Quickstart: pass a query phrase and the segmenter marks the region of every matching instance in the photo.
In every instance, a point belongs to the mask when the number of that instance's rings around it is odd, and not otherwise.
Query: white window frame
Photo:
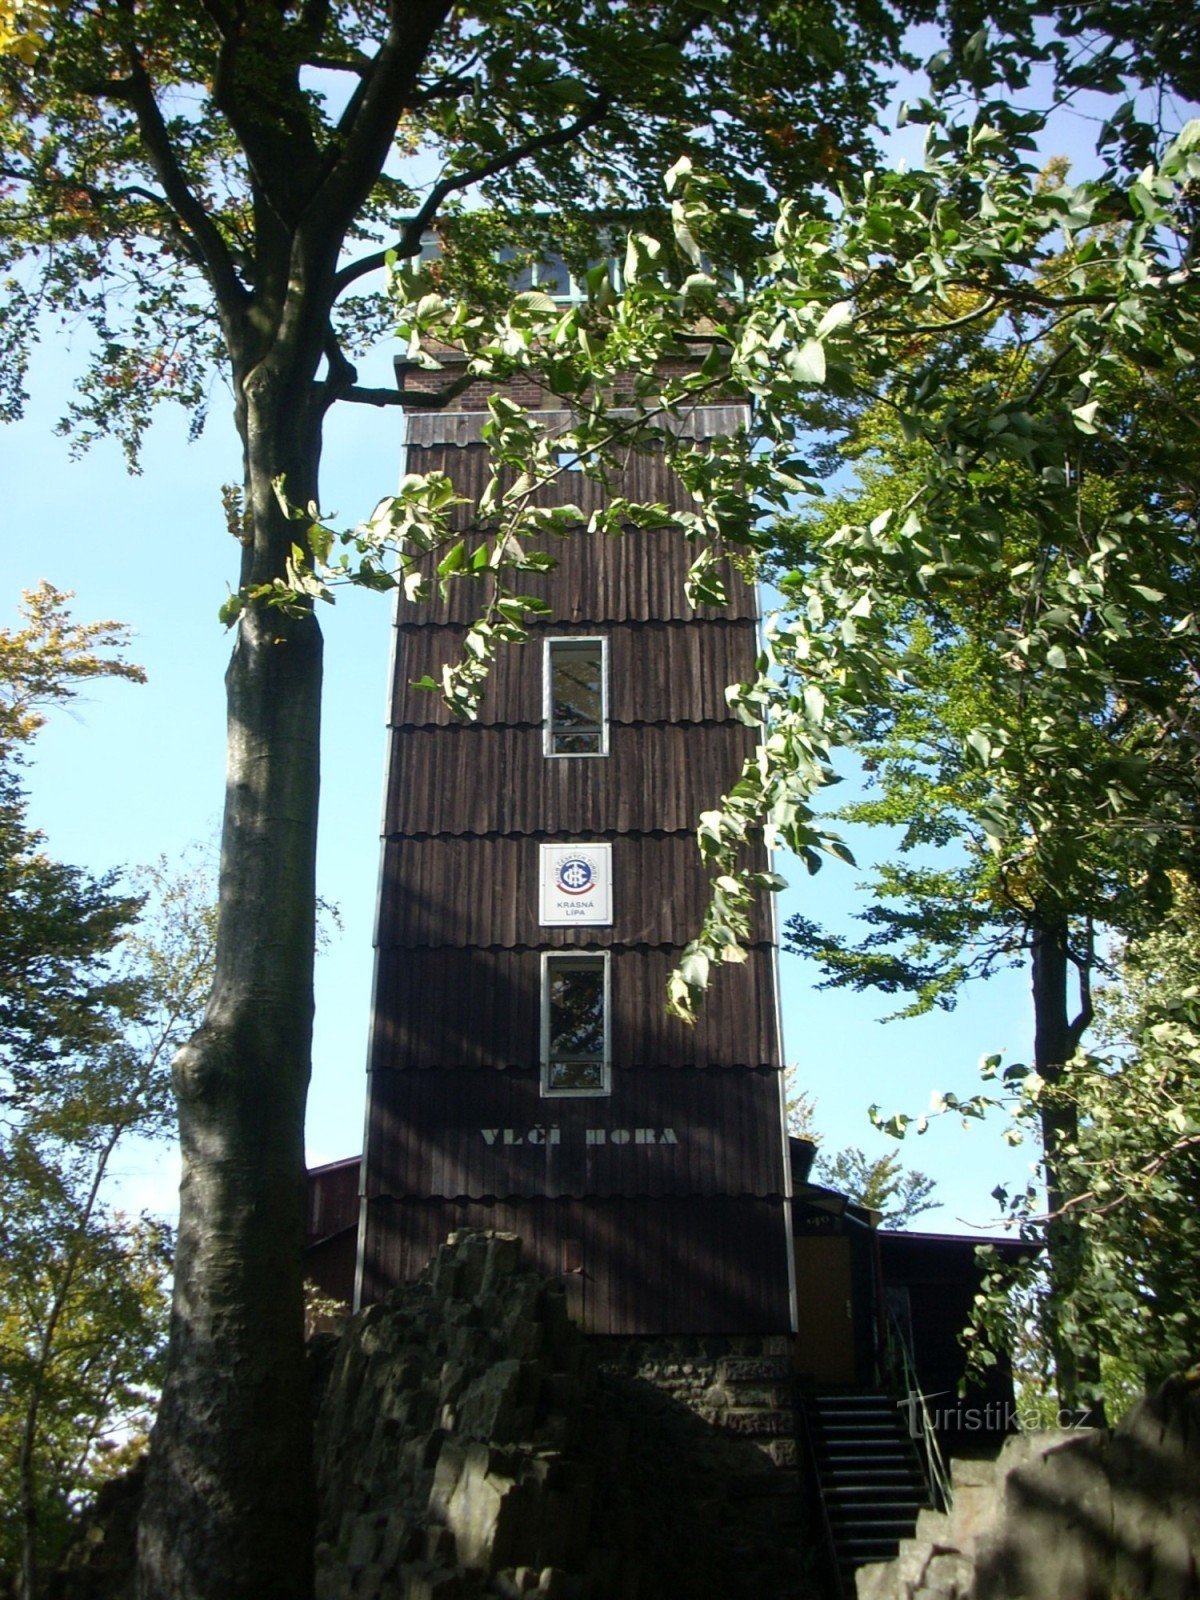
[[[608,952],[571,949],[542,952],[540,989],[541,1005],[541,1096],[545,1098],[594,1098],[611,1095],[611,966]],[[568,965],[599,967],[602,974],[602,995],[604,1030],[604,1042],[602,1060],[602,1087],[556,1088],[550,1084],[550,980],[553,966]]]
[[[556,759],[592,759],[609,755],[609,667],[608,638],[602,635],[551,636],[545,640],[543,660],[543,752],[546,757]],[[600,649],[601,703],[600,732],[599,749],[592,751],[560,751],[553,748],[555,731],[553,725],[553,652],[556,647],[598,645]]]

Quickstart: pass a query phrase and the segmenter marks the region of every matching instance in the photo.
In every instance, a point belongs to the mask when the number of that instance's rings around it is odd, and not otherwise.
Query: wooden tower
[[[694,1029],[665,1015],[665,980],[701,919],[707,893],[693,834],[698,817],[734,780],[754,738],[727,710],[723,687],[752,674],[756,647],[756,595],[731,572],[729,609],[701,616],[684,599],[689,550],[673,534],[634,532],[617,539],[575,537],[554,543],[557,571],[521,582],[553,608],[527,645],[501,654],[475,725],[457,725],[437,697],[409,686],[459,655],[474,595],[464,582],[448,602],[397,610],[357,1290],[363,1304],[417,1273],[451,1229],[474,1225],[515,1230],[546,1273],[563,1274],[573,1315],[599,1334],[773,1334],[792,1328],[791,1256],[774,944],[764,911],[746,964],[722,970]],[[472,499],[486,482],[485,393],[475,385],[448,410],[407,415],[407,471],[444,471]],[[632,458],[622,493],[678,503],[681,491],[660,459]],[[727,432],[741,417],[737,406],[697,410],[689,425],[699,438]],[[589,509],[600,489],[575,473],[561,495]],[[407,369],[405,387],[445,378]],[[567,414],[539,414],[548,426],[568,426]]]

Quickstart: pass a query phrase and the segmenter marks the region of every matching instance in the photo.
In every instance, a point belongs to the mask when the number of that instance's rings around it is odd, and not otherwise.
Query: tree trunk
[[[1037,1072],[1050,1086],[1060,1083],[1091,1015],[1086,996],[1078,1016],[1072,1021],[1069,1006],[1069,931],[1065,921],[1054,921],[1033,929],[1031,950],[1034,1015],[1034,1062]],[[1069,1295],[1081,1278],[1086,1241],[1076,1221],[1061,1209],[1069,1197],[1061,1172],[1061,1152],[1076,1139],[1078,1120],[1074,1105],[1043,1103],[1040,1113],[1046,1180],[1048,1222],[1046,1236],[1052,1287],[1058,1300]],[[1052,1311],[1047,1332],[1053,1356],[1060,1404],[1067,1409],[1079,1406],[1083,1387],[1091,1393],[1100,1380],[1097,1352],[1083,1345],[1078,1336],[1065,1333],[1060,1313]]]
[[[1074,1051],[1068,999],[1069,964],[1066,926],[1058,923],[1034,929],[1032,940],[1032,987],[1034,1011],[1034,1065],[1040,1076],[1050,1084],[1058,1084]],[[1074,1136],[1076,1120],[1072,1109],[1046,1105],[1041,1112],[1049,1212],[1058,1212],[1065,1197],[1059,1182],[1057,1155],[1063,1141]]]
[[[305,1600],[311,1589],[312,1496],[309,1397],[303,1344],[304,1116],[311,1047],[322,642],[316,620],[250,607],[243,616],[227,674],[228,751],[215,983],[203,1024],[175,1062],[183,1170],[168,1375],[152,1440],[150,1471],[139,1533],[139,1593],[143,1600]],[[243,564],[243,582],[281,574],[293,534],[274,497],[271,478],[285,472],[294,501],[316,497],[320,421],[310,415],[311,374],[267,372],[261,364],[255,380],[241,384],[238,418],[245,446],[247,497],[252,529]]]

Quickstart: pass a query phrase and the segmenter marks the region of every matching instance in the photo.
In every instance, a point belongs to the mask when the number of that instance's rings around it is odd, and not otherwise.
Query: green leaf
[[[692,950],[684,954],[679,964],[679,975],[691,991],[702,991],[707,987],[711,968],[709,957],[701,950]]]
[[[785,365],[791,376],[801,383],[816,385],[824,385],[826,378],[826,359],[824,345],[816,338],[810,338],[797,350],[789,351],[785,359]]]
[[[520,292],[514,296],[512,303],[514,310],[547,314],[556,314],[559,308],[556,301],[544,291],[534,289]]]
[[[443,578],[447,577],[463,569],[466,564],[466,548],[464,540],[459,540],[446,554],[437,565],[437,575]]]
[[[983,730],[973,729],[966,735],[966,746],[976,754],[981,764],[986,767],[989,762],[992,751],[992,744],[988,736]]]
[[[850,301],[840,301],[829,307],[818,322],[815,332],[816,341],[821,341],[851,322],[854,316],[854,304]]]

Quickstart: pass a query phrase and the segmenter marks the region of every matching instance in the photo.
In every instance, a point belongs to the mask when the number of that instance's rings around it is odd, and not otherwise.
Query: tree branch
[[[232,257],[222,236],[187,182],[178,161],[164,120],[154,95],[153,85],[135,46],[129,46],[131,70],[121,97],[129,103],[137,120],[143,144],[163,189],[165,198],[183,227],[195,242],[200,261],[212,285],[219,307],[227,318],[242,310],[247,297],[246,291],[237,275]]]
[[[1099,1205],[1095,1204],[1099,1197],[1096,1189],[1092,1188],[1067,1198],[1057,1210],[1049,1211],[1037,1221],[1050,1222],[1086,1205],[1091,1207],[1095,1216],[1105,1217],[1130,1201],[1134,1196],[1128,1175],[1121,1175],[1123,1189],[1114,1198]],[[1144,1181],[1157,1177],[1175,1157],[1200,1146],[1200,1134],[1190,1133],[1176,1139],[1165,1149],[1134,1168],[1132,1176]]]
[[[431,224],[443,202],[450,196],[509,169],[545,151],[566,146],[603,120],[610,112],[615,99],[612,89],[599,88],[589,108],[568,125],[534,135],[493,160],[470,170],[443,178],[434,188],[416,215],[407,222],[395,250],[402,257],[418,253],[422,233]],[[335,299],[351,284],[385,266],[389,248],[384,248],[341,269],[335,276]],[[701,24],[702,14],[698,6],[689,20],[673,34],[660,41],[683,48]],[[435,97],[435,88],[415,96],[415,71],[405,85],[405,98],[400,104],[415,104]],[[348,132],[351,123],[361,118],[353,99],[339,125],[339,132]],[[415,64],[418,69],[437,26],[435,22]],[[376,59],[377,66],[393,42],[391,38]],[[399,115],[398,109],[388,129],[389,141]],[[346,158],[351,158],[352,136],[346,140]],[[418,9],[410,3],[409,11]]]
[[[199,0],[199,9],[206,13],[223,37],[236,25],[237,15],[235,6],[223,3],[223,0]]]
[[[353,385],[337,393],[337,400],[358,404],[369,405],[379,408],[404,405],[412,402],[414,397],[394,388]]]
[[[305,65],[321,70],[350,72],[361,77],[368,73],[372,64],[371,58],[363,53],[357,53],[353,58],[329,56],[312,53],[305,56]]]
[[[474,375],[465,375],[434,391],[422,391],[354,386],[337,397],[355,403],[373,405],[379,407],[402,405],[427,409],[439,409],[462,393],[476,380]]]
[[[611,108],[612,96],[606,91],[599,94],[588,110],[565,127],[534,136],[478,167],[445,177],[435,185],[419,210],[405,225],[397,243],[347,265],[336,274],[335,291],[338,296],[354,282],[386,265],[387,257],[392,251],[403,257],[418,254],[423,232],[431,225],[444,201],[451,195],[505,171],[537,154],[568,144],[601,121]]]
[[[885,325],[874,330],[886,337],[911,337],[945,333],[973,323],[989,316],[999,308],[1000,303],[993,292],[982,304],[959,316],[943,322],[924,324],[905,324],[902,329],[899,325],[891,326]]]
[[[1081,1039],[1094,1018],[1094,1009],[1091,978],[1095,962],[1095,934],[1092,919],[1088,917],[1086,923],[1084,951],[1077,953],[1068,949],[1069,957],[1077,972],[1080,995],[1080,1004],[1078,1013],[1068,1026],[1067,1037],[1073,1054]]]
[[[452,8],[452,0],[408,0],[404,5],[392,4],[389,34],[357,86],[337,124],[336,137],[331,139],[322,174],[305,205],[305,220],[313,220],[315,234],[340,240],[383,170],[401,115],[411,101],[418,74],[427,57],[433,39]]]
[[[299,12],[297,25],[300,33],[311,41],[311,48],[315,49],[319,43],[327,25],[330,12],[330,0],[304,0]],[[363,62],[369,62],[369,58],[363,56]]]
[[[213,101],[227,119],[247,160],[258,207],[266,207],[289,237],[319,180],[321,152],[314,135],[297,75],[300,52],[296,52],[294,32],[281,21],[269,36],[256,9],[238,7],[236,13],[222,23],[223,8],[219,5],[213,11],[222,39],[213,81]]]
[[[65,195],[83,193],[98,207],[111,206],[123,201],[140,202],[157,210],[163,232],[170,235],[179,254],[202,272],[207,265],[196,239],[181,224],[164,195],[137,184],[107,188],[88,183],[81,178],[71,178],[43,175],[41,181],[50,197],[59,192]],[[8,180],[25,185],[31,182],[27,173],[0,163],[0,180]],[[45,208],[30,202],[24,212],[13,214],[27,216],[31,222],[45,216]]]
[[[357,369],[346,355],[334,330],[330,325],[325,333],[324,352],[328,367],[327,375],[319,386],[320,394],[319,404],[323,413],[337,400],[344,398],[356,384]]]
[[[460,94],[473,85],[473,74],[481,58],[477,52],[468,62],[442,80],[414,93],[411,102],[413,106],[425,106]]]

